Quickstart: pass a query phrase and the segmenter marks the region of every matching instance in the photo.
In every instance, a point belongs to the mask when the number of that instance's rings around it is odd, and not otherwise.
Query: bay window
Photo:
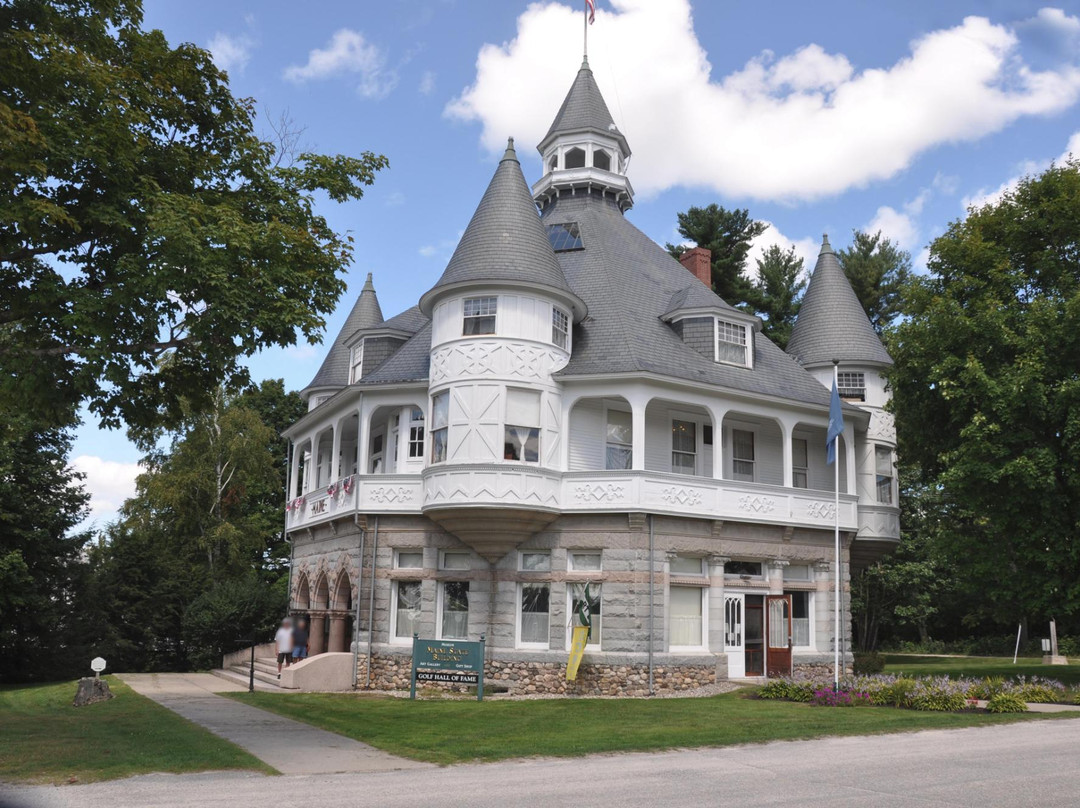
[[[565,350],[569,344],[569,319],[567,314],[563,311],[553,306],[552,313],[552,341],[555,346]]]
[[[496,333],[497,297],[479,297],[475,298],[465,298],[463,308],[463,336],[488,335]]]
[[[884,504],[893,504],[893,471],[892,452],[890,448],[881,446],[875,446],[876,482],[877,502]]]
[[[444,462],[447,458],[449,400],[449,392],[442,392],[432,397],[432,428],[431,432],[432,444],[432,455],[431,459],[432,463]]]
[[[504,459],[509,460],[535,463],[539,461],[540,406],[540,396],[538,392],[510,388],[506,392],[506,415],[504,437]]]

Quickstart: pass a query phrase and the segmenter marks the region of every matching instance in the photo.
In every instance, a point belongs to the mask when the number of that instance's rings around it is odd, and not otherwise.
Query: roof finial
[[[367,274],[365,283],[361,291],[369,291],[374,292],[373,279],[373,274],[370,272]]]
[[[501,160],[512,160],[517,161],[516,151],[515,150],[513,137],[508,137],[507,146],[503,156],[502,156]]]
[[[823,233],[821,249],[820,252],[823,253],[828,252],[832,252],[832,250],[828,237],[827,233]]]

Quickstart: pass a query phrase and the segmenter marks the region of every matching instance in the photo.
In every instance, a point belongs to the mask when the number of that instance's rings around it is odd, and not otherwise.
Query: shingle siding
[[[379,337],[367,337],[364,341],[363,376],[365,377],[372,373],[385,362],[404,344],[405,340],[401,338],[383,336]]]
[[[711,360],[715,357],[714,339],[715,329],[713,318],[707,317],[687,318],[673,324],[676,332],[685,343],[702,355]]]

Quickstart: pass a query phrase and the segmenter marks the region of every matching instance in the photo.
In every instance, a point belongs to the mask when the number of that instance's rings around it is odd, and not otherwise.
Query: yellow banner
[[[585,626],[574,626],[572,630],[572,639],[566,674],[567,681],[572,681],[576,679],[577,673],[584,654],[589,632],[589,628]]]

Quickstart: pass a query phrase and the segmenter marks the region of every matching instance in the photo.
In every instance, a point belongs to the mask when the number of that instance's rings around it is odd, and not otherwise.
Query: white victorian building
[[[291,607],[311,617],[314,651],[347,651],[356,642],[359,686],[399,687],[407,682],[411,637],[474,640],[487,635],[487,682],[535,692],[636,693],[826,665],[832,660],[833,526],[838,514],[846,563],[865,564],[895,545],[899,535],[893,430],[881,370],[891,363],[825,240],[787,354],[761,335],[759,320],[727,304],[710,290],[708,251],[693,249],[678,262],[625,218],[634,194],[625,170],[630,153],[585,63],[540,147],[545,174],[529,190],[511,141],[444,274],[413,308],[384,321],[370,276],[306,394],[310,411],[287,431],[292,447],[287,529],[294,551]],[[838,361],[847,426],[840,449],[839,514],[825,450],[833,359]],[[565,682],[569,634],[587,584],[593,630],[577,681]]]

